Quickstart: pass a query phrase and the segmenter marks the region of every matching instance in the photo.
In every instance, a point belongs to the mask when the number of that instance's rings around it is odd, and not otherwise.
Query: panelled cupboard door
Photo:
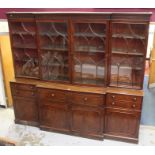
[[[40,120],[40,126],[43,128],[45,128],[53,130],[65,132],[69,132],[69,114],[68,109],[66,104],[60,104],[62,105],[56,104],[52,104],[52,103],[49,105],[44,105],[40,106],[39,116]]]
[[[18,120],[32,122],[38,122],[38,107],[36,103],[35,99],[28,99],[24,98],[24,99],[19,97],[15,97],[13,98],[14,104],[15,119],[16,118]]]
[[[66,82],[70,80],[69,75],[69,48],[70,50],[69,43],[68,23],[69,22],[62,20],[57,21],[55,20],[47,20],[49,21],[43,20],[38,20],[37,22],[38,38],[39,44],[39,48],[41,60],[41,75],[43,80],[54,81],[61,81]]]
[[[105,118],[105,133],[108,134],[112,135],[117,136],[127,137],[138,138],[138,134],[140,119],[140,113],[138,112],[133,112],[125,111],[127,112],[121,111],[119,111],[111,109],[106,109]]]
[[[12,48],[14,63],[15,73],[16,77],[34,78],[37,79],[39,78],[39,59],[38,55],[37,44],[36,27],[35,22],[33,18],[32,19],[28,18],[30,19],[15,19],[10,21],[9,24],[11,40]]]
[[[142,88],[144,69],[144,63],[147,47],[148,26],[148,23],[142,22],[120,22],[115,21],[111,22],[111,45],[110,70],[110,86],[120,87],[124,87],[129,88],[138,89]]]
[[[93,137],[102,137],[103,135],[103,114],[102,110],[100,110],[96,108],[92,108],[85,106],[73,106],[72,109],[71,114],[72,112],[71,120],[72,118],[71,125],[71,130],[75,133],[77,133],[81,135],[85,135]]]
[[[107,44],[108,46],[107,39],[107,34],[108,28],[107,23],[106,21],[102,21],[96,22],[89,20],[91,21],[73,21],[72,24],[72,31],[73,46],[72,44],[73,60],[73,83],[85,84],[98,85],[104,85],[106,80],[106,60]]]

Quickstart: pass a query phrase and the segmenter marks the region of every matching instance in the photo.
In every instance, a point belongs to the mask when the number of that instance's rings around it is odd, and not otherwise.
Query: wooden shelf
[[[131,39],[140,39],[142,40],[147,39],[145,37],[141,36],[135,36],[131,35],[117,34],[113,34],[112,37],[114,38],[118,38]]]
[[[104,34],[98,34],[96,35],[92,33],[74,33],[74,36],[77,37],[100,37],[105,38],[107,36]]]
[[[121,88],[135,89],[140,89],[140,86],[132,85],[126,84],[122,84],[118,83],[120,84],[114,83],[110,83],[110,85],[108,86]]]
[[[52,52],[53,51],[68,51],[68,49],[67,48],[55,47],[49,46],[45,46],[47,47],[40,47],[41,50],[48,50]]]
[[[142,53],[128,52],[129,53],[125,52],[124,52],[112,50],[112,54],[126,55],[137,56],[144,56],[144,54]]]
[[[10,34],[15,35],[36,35],[36,32],[13,32]]]
[[[36,46],[26,45],[13,45],[13,48],[17,48],[26,49],[37,49],[37,47]]]
[[[66,37],[69,35],[66,33],[58,34],[58,33],[44,32],[40,32],[39,35],[42,36],[55,37],[59,36]]]

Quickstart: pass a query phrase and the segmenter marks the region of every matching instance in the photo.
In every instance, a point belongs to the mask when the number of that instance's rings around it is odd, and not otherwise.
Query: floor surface
[[[7,138],[11,140],[16,141],[17,145],[22,146],[27,146],[25,145],[32,146],[59,146],[66,145],[91,146],[116,146],[120,145],[122,146],[149,145],[155,145],[155,127],[145,126],[141,126],[140,129],[139,140],[139,144],[134,144],[116,141],[111,140],[107,140],[101,141],[78,137],[55,133],[51,132],[41,131],[39,128],[22,125],[18,125],[14,123],[14,116],[13,109],[9,108],[7,109],[0,109],[0,137]]]
[[[141,120],[141,124],[145,125],[154,126],[155,126],[155,88],[148,89],[148,76],[145,76],[144,81],[144,95],[143,102],[142,111]]]

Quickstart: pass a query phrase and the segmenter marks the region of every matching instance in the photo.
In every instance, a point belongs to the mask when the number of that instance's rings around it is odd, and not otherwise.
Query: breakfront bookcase
[[[149,21],[151,13],[59,13],[50,13],[46,12],[32,13],[12,12],[7,14],[10,32],[10,37],[14,62],[15,78],[10,82],[14,104],[15,122],[21,124],[38,126],[41,129],[86,137],[100,139],[108,138],[136,143],[138,142],[138,137],[141,114],[143,95],[143,84],[145,60],[147,47]]]

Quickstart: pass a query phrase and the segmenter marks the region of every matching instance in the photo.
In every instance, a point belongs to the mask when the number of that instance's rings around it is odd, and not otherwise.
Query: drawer
[[[137,103],[141,103],[142,101],[142,97],[140,96],[126,95],[119,94],[109,93],[111,94],[107,94],[107,100],[108,102],[119,101],[132,102]]]
[[[66,101],[66,97],[67,95],[65,91],[58,90],[48,89],[41,88],[37,88],[37,92],[40,99],[44,100],[57,101],[65,103],[64,102]]]
[[[16,83],[11,82],[11,88],[17,90],[31,90],[29,91],[35,90],[36,86],[35,88],[35,85],[28,84]]]
[[[12,93],[13,96],[18,97],[29,97],[34,98],[36,95],[34,91],[22,90],[13,90]]]
[[[72,95],[71,99],[70,97],[72,103],[78,104],[82,104],[92,106],[99,106],[104,105],[105,101],[105,99],[104,95],[95,94],[85,93],[72,93],[71,97]]]
[[[107,107],[116,108],[130,109],[131,111],[131,109],[136,110],[141,110],[141,103],[142,105],[141,101],[140,103],[135,102],[131,102],[119,101],[113,101],[111,100],[106,103],[107,105]]]

